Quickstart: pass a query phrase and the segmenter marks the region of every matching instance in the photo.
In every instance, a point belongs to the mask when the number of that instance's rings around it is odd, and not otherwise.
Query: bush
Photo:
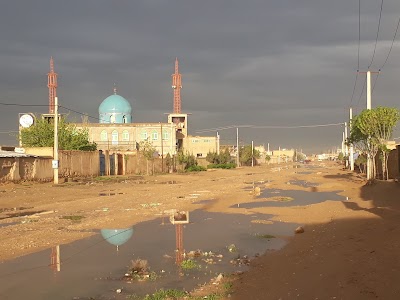
[[[225,164],[230,163],[232,159],[231,158],[230,153],[228,149],[225,149],[225,151],[218,154],[215,152],[209,152],[207,155],[206,160],[212,164]]]
[[[187,172],[193,172],[206,171],[206,168],[201,166],[195,165],[193,166],[191,166],[186,169]]]
[[[234,163],[226,163],[222,164],[210,164],[206,167],[209,169],[231,169],[236,168],[236,164]]]

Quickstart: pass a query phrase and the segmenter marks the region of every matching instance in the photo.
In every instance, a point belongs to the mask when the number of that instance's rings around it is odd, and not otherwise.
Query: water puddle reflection
[[[260,193],[259,198],[269,198],[262,201],[251,202],[247,203],[241,203],[236,205],[232,205],[231,208],[247,208],[270,207],[281,207],[302,206],[324,202],[329,200],[334,201],[344,201],[348,199],[344,196],[338,195],[338,193],[342,191],[324,192],[316,192],[316,187],[311,187],[311,192],[305,191],[295,190],[291,190],[269,189],[265,190]]]
[[[90,238],[57,247],[2,263],[0,274],[1,281],[0,292],[0,299],[88,299],[92,297],[96,299],[115,299],[117,289],[124,298],[130,294],[145,295],[161,288],[173,288],[190,290],[201,284],[205,283],[220,273],[246,270],[248,262],[255,257],[269,250],[278,250],[287,243],[285,237],[292,235],[298,224],[274,222],[270,221],[271,215],[259,214],[248,215],[215,213],[198,210],[190,212],[180,213],[170,214],[167,221],[165,216],[154,220],[137,224],[133,227],[122,229],[102,229],[100,233]]]

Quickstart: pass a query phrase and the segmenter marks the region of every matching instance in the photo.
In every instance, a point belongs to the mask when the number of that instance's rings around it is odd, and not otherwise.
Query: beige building
[[[109,150],[110,152],[127,151],[133,151],[138,149],[138,146],[141,142],[146,141],[150,142],[160,155],[165,155],[170,154],[171,156],[176,154],[176,127],[174,124],[162,123],[125,123],[117,124],[95,123],[90,123],[82,124],[76,124],[78,129],[87,129],[89,133],[89,138],[91,142],[96,142],[98,150]]]
[[[186,152],[187,151],[197,157],[206,157],[209,152],[217,152],[218,154],[219,144],[219,139],[216,137],[212,137],[192,136],[188,136],[184,141],[183,148]]]

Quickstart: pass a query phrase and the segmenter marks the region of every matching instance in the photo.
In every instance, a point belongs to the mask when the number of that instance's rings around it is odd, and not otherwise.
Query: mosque
[[[175,72],[172,76],[173,100],[173,113],[168,114],[167,122],[164,123],[160,122],[133,123],[133,110],[130,102],[119,94],[114,86],[113,94],[104,99],[98,108],[99,118],[99,123],[90,123],[87,119],[75,124],[78,129],[87,129],[89,134],[89,140],[96,143],[98,150],[106,151],[110,154],[120,154],[137,151],[140,142],[145,141],[150,142],[160,156],[175,155],[178,151],[182,150],[198,157],[205,157],[208,152],[219,152],[219,137],[208,137],[192,136],[188,135],[188,114],[181,113],[181,102],[180,91],[182,87],[181,76],[179,72],[178,59],[175,59]],[[57,73],[54,72],[54,66],[53,57],[50,60],[50,71],[48,75],[49,101],[49,114],[42,114],[42,118],[54,118],[54,102],[57,95]],[[20,129],[24,127],[28,127],[34,124],[35,116],[30,114],[20,114]]]
[[[99,123],[87,123],[75,124],[79,128],[88,128],[90,141],[95,142],[99,150],[107,150],[111,153],[130,151],[137,150],[140,142],[145,141],[149,141],[159,154],[163,156],[169,154],[174,155],[179,151],[183,149],[197,157],[205,157],[208,152],[219,152],[219,138],[216,136],[207,137],[193,136],[188,135],[188,114],[181,113],[181,101],[180,90],[182,87],[178,61],[176,58],[175,63],[175,72],[172,76],[173,100],[173,113],[168,114],[167,123],[133,123],[133,112],[132,107],[128,100],[118,94],[114,86],[114,93],[103,100],[99,107]]]

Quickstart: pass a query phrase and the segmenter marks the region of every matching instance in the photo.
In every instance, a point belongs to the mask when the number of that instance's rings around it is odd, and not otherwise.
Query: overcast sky
[[[57,91],[60,105],[98,117],[98,105],[111,93],[115,81],[120,94],[132,103],[134,122],[152,122],[167,121],[164,113],[173,111],[171,76],[173,72],[175,56],[180,60],[180,71],[183,77],[182,110],[189,113],[189,130],[192,135],[198,130],[231,125],[292,126],[346,122],[357,69],[358,29],[358,0],[268,0],[226,1],[214,0],[190,1],[158,0],[126,1],[84,0],[54,1],[45,0],[3,1],[0,16],[0,103],[48,104],[47,76],[50,56],[54,57],[59,86]],[[302,148],[310,153],[340,146],[343,128],[336,126],[310,129],[240,129],[241,143],[270,144],[271,148]],[[400,53],[400,31],[388,61],[382,70],[373,94],[373,105],[399,107]],[[361,6],[360,70],[365,71],[370,63],[376,39],[381,0],[363,0]],[[400,2],[396,0],[384,0],[379,38],[371,70],[377,70],[382,66],[390,47],[400,13]],[[5,132],[18,130],[18,112],[47,112],[47,107],[13,107],[0,105],[0,144],[14,144],[15,139]],[[364,76],[360,74],[352,104],[356,114],[365,107],[365,92],[360,99]],[[235,143],[236,129],[220,131],[222,143]],[[400,136],[400,131],[396,130],[395,137]]]

